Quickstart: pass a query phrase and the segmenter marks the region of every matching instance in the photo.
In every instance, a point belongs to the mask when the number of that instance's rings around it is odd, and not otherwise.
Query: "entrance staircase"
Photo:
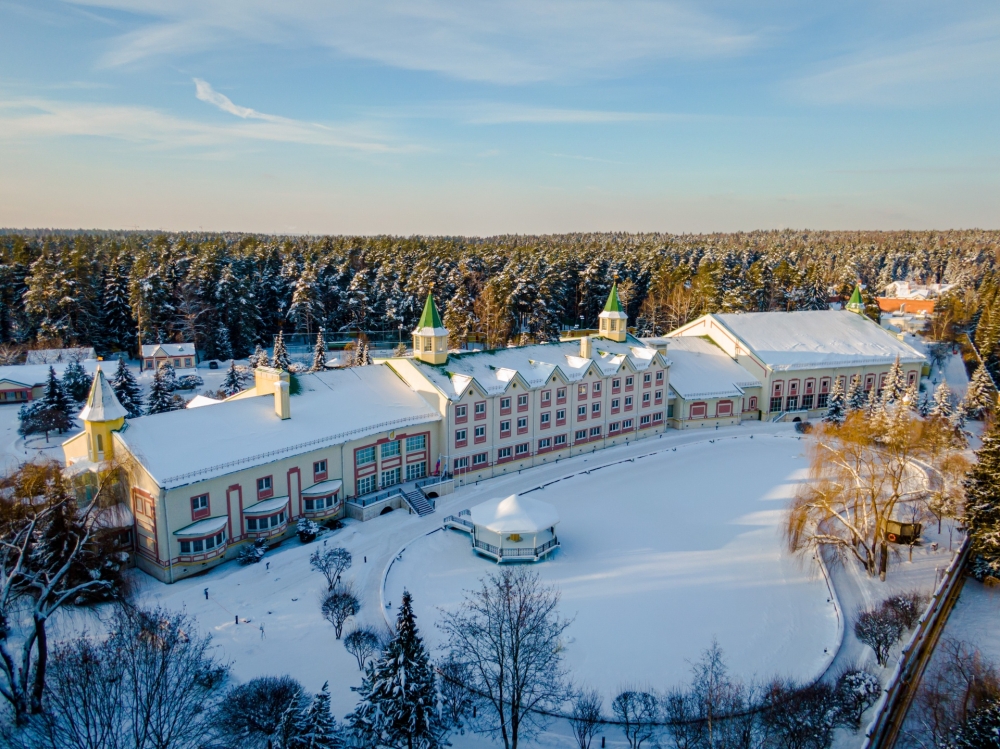
[[[431,514],[435,511],[434,507],[418,488],[414,488],[403,492],[403,495],[410,507],[421,517]]]

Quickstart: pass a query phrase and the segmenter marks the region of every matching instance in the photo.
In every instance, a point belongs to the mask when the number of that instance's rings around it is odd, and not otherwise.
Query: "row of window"
[[[333,507],[335,500],[335,494],[326,497],[312,498],[306,498],[304,501],[304,508],[306,512],[317,511]]]
[[[800,380],[792,380],[788,382],[787,395],[783,390],[785,383],[781,380],[773,382],[772,401],[785,395],[792,397],[800,396],[798,389]],[[804,389],[803,398],[815,395],[816,379],[810,378],[804,381]],[[876,373],[869,373],[864,376],[864,389],[866,392],[876,389]],[[819,396],[828,395],[831,387],[831,378],[827,377],[819,380]],[[912,387],[917,381],[918,373],[915,369],[907,372],[907,385]],[[888,373],[880,373],[878,377],[878,385],[877,390],[880,394],[885,385]],[[848,385],[848,376],[840,376],[841,386],[846,392]],[[860,375],[851,375],[851,381],[860,377]]]
[[[376,446],[369,446],[356,450],[355,455],[356,468],[374,463],[376,458]],[[399,456],[401,452],[401,440],[393,440],[379,445],[380,455],[382,459]],[[410,453],[424,450],[426,446],[426,435],[422,434],[406,438],[406,452]]]
[[[814,403],[814,396],[810,394],[801,396],[801,400],[795,396],[789,396],[784,399],[784,409],[782,409],[783,398],[779,396],[770,398],[770,409],[772,412],[784,410],[788,411],[803,410],[810,410],[814,408],[827,408],[829,401],[829,393],[822,393],[815,397],[815,406]]]
[[[454,459],[454,470],[459,471],[486,467],[489,462],[489,452],[484,452],[464,457]],[[512,446],[497,448],[497,463],[530,456],[530,443],[525,442]],[[567,446],[567,435],[563,434],[551,437],[539,438],[537,451],[541,452],[554,448],[558,448]],[[602,437],[602,425],[586,429],[576,430],[574,434],[574,442],[584,442]],[[632,430],[634,422],[633,418],[617,422],[613,422],[608,425],[608,436]],[[663,423],[663,412],[641,415],[639,422],[640,428]]]
[[[182,540],[180,543],[180,554],[191,554],[209,551],[224,544],[225,540],[225,530],[207,538],[188,540]]]
[[[247,531],[264,531],[278,526],[284,523],[286,519],[286,513],[283,509],[280,513],[266,517],[254,518],[246,518]]]
[[[402,472],[401,467],[396,467],[381,472],[378,476],[374,474],[357,479],[356,493],[358,496],[374,492],[379,488],[384,489],[400,483]],[[408,464],[405,468],[406,481],[415,481],[427,476],[427,461]]]

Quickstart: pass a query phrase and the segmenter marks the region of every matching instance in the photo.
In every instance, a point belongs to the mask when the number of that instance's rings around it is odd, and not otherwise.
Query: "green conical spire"
[[[620,303],[617,290],[617,284],[615,281],[604,308],[604,312],[623,312]]]
[[[864,303],[861,294],[861,288],[860,284],[857,284],[846,306],[847,310],[858,312],[864,312]]]
[[[422,314],[417,327],[418,329],[427,328],[442,328],[444,327],[436,306],[434,302],[432,293],[429,291]]]

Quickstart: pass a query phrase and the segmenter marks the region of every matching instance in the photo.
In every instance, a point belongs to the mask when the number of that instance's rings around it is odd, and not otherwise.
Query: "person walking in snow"
[[[261,637],[262,640],[266,638],[264,624],[262,621],[259,628]]]

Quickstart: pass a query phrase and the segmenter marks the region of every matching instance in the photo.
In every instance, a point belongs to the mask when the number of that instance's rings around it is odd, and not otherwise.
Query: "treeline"
[[[660,334],[709,311],[762,311],[823,308],[831,295],[846,295],[858,279],[875,291],[896,279],[957,283],[972,295],[961,309],[963,322],[980,313],[977,292],[986,280],[995,288],[994,271],[1000,232],[971,230],[943,232],[822,232],[780,231],[701,235],[635,234],[581,234],[479,238],[413,237],[285,237],[269,235],[29,232],[0,234],[0,344],[93,345],[103,354],[135,350],[139,330],[145,342],[193,340],[208,358],[247,357],[258,343],[269,346],[276,332],[313,334],[318,331],[410,329],[417,322],[427,291],[434,291],[456,343],[472,332],[484,337],[488,346],[553,339],[564,324],[593,327],[615,277],[631,320],[643,334]]]

